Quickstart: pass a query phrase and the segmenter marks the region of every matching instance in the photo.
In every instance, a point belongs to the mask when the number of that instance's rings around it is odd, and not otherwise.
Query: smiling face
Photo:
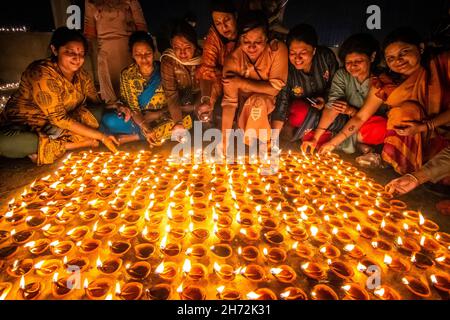
[[[236,19],[234,15],[230,13],[216,12],[216,11],[212,13],[213,22],[218,32],[224,37],[230,40],[236,39],[237,34]]]
[[[132,56],[136,63],[139,67],[142,70],[146,70],[150,69],[153,65],[153,51],[149,44],[145,42],[138,42],[133,45],[132,52]]]
[[[172,40],[172,47],[177,58],[184,62],[186,62],[190,60],[194,57],[195,51],[195,45],[182,36],[175,36]]]
[[[358,79],[365,79],[370,76],[370,71],[372,59],[365,54],[358,53],[354,52],[355,53],[350,53],[346,55],[345,60],[345,69],[354,77]]]
[[[252,61],[256,61],[260,57],[264,50],[267,44],[267,37],[263,29],[264,28],[256,28],[247,32],[241,36],[240,41],[241,47],[242,49]]]
[[[316,50],[314,47],[302,41],[293,40],[289,47],[289,59],[292,65],[298,70],[302,70],[308,73],[311,68],[312,63]]]
[[[59,67],[65,72],[70,73],[74,73],[81,69],[85,59],[85,54],[86,54],[84,46],[82,42],[75,41],[71,41],[57,49],[53,45],[52,48],[53,54],[57,56],[57,62]]]
[[[386,47],[385,52],[385,56],[386,62],[388,66],[391,70],[395,72],[403,75],[408,76],[414,73],[420,66],[421,55],[420,48],[414,45],[402,42],[394,42]]]

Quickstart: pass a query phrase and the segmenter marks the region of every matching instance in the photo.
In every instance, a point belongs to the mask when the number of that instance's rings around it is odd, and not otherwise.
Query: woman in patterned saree
[[[39,165],[52,163],[68,150],[89,146],[98,146],[98,141],[100,141],[113,152],[117,151],[115,145],[119,142],[113,137],[107,136],[97,130],[99,125],[96,118],[87,108],[86,102],[97,104],[101,102],[91,78],[82,68],[87,47],[86,39],[77,31],[62,27],[54,32],[50,44],[52,54],[50,58],[36,61],[30,64],[22,75],[19,89],[12,95],[5,108],[2,118],[5,130],[16,129],[37,134],[39,138],[35,154],[31,158]],[[14,140],[21,137],[16,135],[9,138],[9,145],[14,144]],[[10,151],[16,157],[20,153],[20,149],[15,152]],[[1,152],[8,157],[8,152]],[[23,154],[24,157],[32,154]]]

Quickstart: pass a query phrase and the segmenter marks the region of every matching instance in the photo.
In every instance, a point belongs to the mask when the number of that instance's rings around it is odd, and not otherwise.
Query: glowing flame
[[[399,246],[403,246],[403,241],[401,237],[399,236],[397,239],[397,243]]]
[[[306,263],[301,266],[301,268],[304,270],[308,269],[309,265],[309,262]]]
[[[263,248],[263,253],[266,257],[268,254],[268,249],[267,248]]]
[[[57,282],[58,280],[58,276],[59,276],[58,272],[56,272],[53,277],[53,282]]]
[[[273,268],[270,270],[271,274],[276,275],[277,275],[283,271],[283,269],[279,268]]]
[[[385,289],[383,288],[378,289],[374,290],[374,294],[380,297],[383,297],[385,294]]]
[[[384,219],[383,219],[381,223],[381,227],[383,230],[386,225],[386,223]]]
[[[420,245],[423,247],[425,243],[426,238],[424,237],[426,236],[422,236],[420,241]]]
[[[281,299],[282,298],[285,299],[289,297],[290,295],[290,291],[287,291],[280,294]]]
[[[345,251],[350,252],[354,250],[355,246],[356,245],[350,244],[349,244],[345,246],[344,249]]]
[[[420,212],[419,215],[419,225],[423,225],[425,222],[425,220],[422,214]]]
[[[416,262],[416,257],[415,252],[411,257],[411,262]]]
[[[386,265],[391,265],[393,260],[392,257],[386,254],[385,253],[384,262]]]
[[[338,230],[335,226],[332,231],[332,234],[336,235],[338,232]]]
[[[349,285],[344,285],[346,286],[342,286],[342,289],[345,291],[349,291],[351,288],[351,286]]]
[[[183,272],[188,273],[190,272],[191,268],[191,263],[189,259],[186,259],[183,265],[183,269],[182,267]]]
[[[404,230],[408,230],[409,229],[409,225],[405,223],[403,225]]]
[[[216,261],[214,264],[214,269],[216,272],[220,272],[221,271],[221,267]]]
[[[433,284],[437,284],[438,282],[436,277],[434,274],[430,276],[430,278]]]
[[[221,286],[216,289],[219,294],[220,294],[224,291],[225,287],[226,286]]]
[[[298,242],[295,242],[294,244],[293,242],[292,249],[296,250],[298,246]]]
[[[23,275],[22,276],[20,282],[20,289],[24,290],[26,285],[25,283],[25,279]]]
[[[113,297],[111,293],[110,294],[109,293],[105,299],[106,300],[113,300]]]
[[[364,265],[360,263],[358,263],[357,269],[361,272],[363,272],[367,270],[367,267]]]
[[[163,249],[166,247],[167,241],[167,236],[168,235],[164,236],[160,244],[160,248]]]
[[[281,202],[277,205],[276,209],[277,211],[281,211],[282,209]]]
[[[316,236],[318,232],[318,228],[316,226],[312,226],[310,229],[311,234],[314,238]]]
[[[121,295],[121,289],[119,281],[118,283],[117,281],[115,291],[116,295]]]
[[[409,282],[406,278],[402,278],[402,283],[406,285],[409,285]]]
[[[40,270],[45,261],[43,260],[39,262],[34,265],[34,268],[38,270],[39,268]]]
[[[164,272],[164,262],[163,262],[155,269],[155,273],[157,274],[161,274],[160,273]]]
[[[258,294],[254,292],[251,292],[247,294],[247,298],[250,300],[254,300],[258,299],[261,295]]]
[[[103,265],[102,261],[101,260],[99,256],[97,259],[96,265],[97,263],[97,268],[101,268]]]
[[[375,241],[371,243],[374,249],[375,247],[375,250],[378,246],[378,242]]]
[[[444,262],[446,258],[445,256],[442,256],[435,259],[435,260],[439,262]]]

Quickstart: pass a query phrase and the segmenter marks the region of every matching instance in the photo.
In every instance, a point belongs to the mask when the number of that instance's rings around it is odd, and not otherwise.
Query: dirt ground
[[[50,165],[37,167],[29,159],[12,159],[0,158],[0,214],[4,214],[6,209],[7,204],[12,198],[21,194],[25,186],[29,185],[36,179],[50,174],[58,168],[60,162]],[[407,203],[409,208],[413,210],[420,210],[426,218],[430,219],[436,222],[440,225],[440,230],[444,232],[450,232],[450,217],[439,214],[436,208],[436,203],[445,199],[450,199],[450,194],[445,195],[436,193],[430,190],[429,186],[421,186],[412,192],[399,198]],[[372,169],[360,168],[379,183],[384,185],[398,175],[390,168],[380,169]],[[146,144],[138,142],[122,146],[119,149],[131,152],[136,152],[147,148]],[[167,144],[163,147],[155,148],[153,152],[160,152],[167,155],[170,151],[171,145]],[[356,166],[355,155],[350,155],[340,154],[343,159],[352,163]],[[292,149],[294,150],[299,148],[299,144],[290,144],[282,143],[282,150]],[[101,147],[100,150],[105,150]]]

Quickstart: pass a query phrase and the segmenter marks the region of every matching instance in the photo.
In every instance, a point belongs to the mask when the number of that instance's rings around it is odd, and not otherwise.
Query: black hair
[[[180,21],[176,21],[171,31],[170,36],[170,41],[172,41],[174,37],[179,36],[181,36],[185,38],[190,42],[197,48],[198,48],[197,35],[195,28],[187,22],[183,20],[178,20]]]
[[[250,10],[239,15],[237,22],[238,35],[239,37],[244,34],[254,29],[258,28],[262,28],[264,32],[267,37],[269,36],[269,25],[267,17],[262,10]]]
[[[316,31],[313,26],[312,26],[308,24],[299,24],[295,26],[289,31],[286,42],[288,47],[289,47],[293,40],[304,42],[309,45],[310,45],[314,48],[318,46],[318,36]]]
[[[345,63],[345,59],[348,54],[354,53],[365,54],[371,59],[374,52],[376,57],[372,63],[372,66],[377,66],[380,61],[380,45],[378,41],[371,35],[367,33],[360,33],[352,35],[344,41],[339,50],[338,55],[342,63]]]
[[[58,27],[53,33],[50,42],[50,46],[53,46],[58,51],[60,47],[65,45],[70,42],[82,42],[83,46],[86,53],[88,50],[88,43],[85,37],[78,30],[70,29],[66,27]],[[54,57],[53,51],[52,56]]]
[[[230,0],[211,0],[210,2],[210,6],[211,12],[218,12],[235,14],[237,12],[233,2]]]
[[[383,42],[383,53],[387,47],[392,44],[396,42],[403,42],[420,48],[421,44],[425,42],[416,30],[410,27],[401,27],[394,30],[387,35]]]
[[[155,52],[155,48],[154,44],[153,39],[150,33],[143,31],[137,31],[133,33],[130,35],[128,45],[131,52],[133,48],[136,43],[145,43],[149,45],[153,52]]]

